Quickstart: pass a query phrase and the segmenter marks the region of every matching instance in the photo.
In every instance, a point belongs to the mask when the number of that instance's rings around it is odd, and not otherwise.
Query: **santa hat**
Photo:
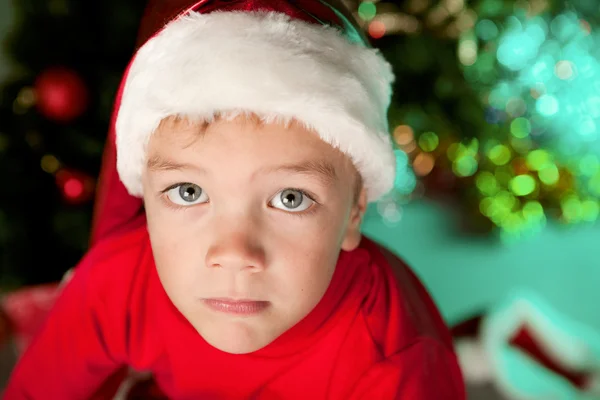
[[[285,122],[294,119],[317,132],[322,139],[349,156],[362,176],[369,201],[373,201],[392,189],[395,177],[395,161],[386,117],[394,78],[391,67],[376,49],[370,47],[346,9],[335,1],[303,0],[207,0],[194,2],[172,0],[155,3],[146,16],[147,26],[142,26],[142,43],[130,65],[123,82],[115,127],[118,175],[131,196],[142,197],[141,177],[149,138],[163,118],[173,115],[188,116],[210,121],[216,113],[239,112],[255,113],[264,120]],[[153,29],[157,24],[163,27],[157,31]]]

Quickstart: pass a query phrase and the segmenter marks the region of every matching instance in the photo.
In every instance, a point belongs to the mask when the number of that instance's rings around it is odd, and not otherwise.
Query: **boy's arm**
[[[101,285],[103,280],[97,276],[101,269],[108,270],[107,265],[98,265],[92,256],[88,254],[76,269],[72,279],[63,287],[63,291],[49,315],[43,327],[17,364],[6,387],[3,398],[12,400],[25,399],[90,399],[108,378],[114,375],[124,362],[124,337],[125,323],[121,317],[125,312],[109,308],[94,282]]]
[[[394,400],[406,399],[417,400],[466,400],[466,395],[462,377],[455,354],[435,339],[423,338],[415,343],[370,368],[364,376],[360,379],[351,396],[351,400],[365,400],[369,399]]]

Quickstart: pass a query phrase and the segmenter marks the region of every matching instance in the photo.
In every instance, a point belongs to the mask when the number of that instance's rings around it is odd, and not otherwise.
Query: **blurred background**
[[[373,41],[393,64],[397,80],[389,119],[398,162],[397,186],[383,200],[370,206],[363,231],[403,257],[424,281],[453,331],[471,399],[600,399],[600,223],[600,5],[597,0],[384,0],[380,1],[346,1]],[[4,300],[1,336],[16,356],[55,297],[57,283],[79,260],[88,247],[96,184],[114,98],[123,70],[133,53],[139,20],[146,2],[141,0],[105,0],[99,3],[70,0],[0,0],[0,287]]]

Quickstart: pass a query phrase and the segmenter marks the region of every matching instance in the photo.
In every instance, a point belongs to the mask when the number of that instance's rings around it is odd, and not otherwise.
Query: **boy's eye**
[[[285,210],[283,211],[299,212],[303,211],[309,208],[315,202],[305,193],[299,190],[293,189],[285,189],[276,195],[271,202],[271,206],[279,208]]]
[[[166,191],[166,195],[169,200],[174,203],[181,206],[188,206],[197,204],[202,203],[208,201],[208,198],[204,191],[197,185],[190,183],[184,183],[173,187]]]

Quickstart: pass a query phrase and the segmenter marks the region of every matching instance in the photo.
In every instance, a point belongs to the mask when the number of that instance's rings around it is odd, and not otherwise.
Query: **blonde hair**
[[[206,132],[211,125],[220,121],[231,121],[236,119],[244,125],[248,125],[258,128],[272,122],[274,118],[268,118],[262,117],[255,113],[245,111],[233,110],[235,111],[218,112],[214,113],[210,119],[199,119],[192,116],[180,115],[174,115],[164,118],[160,123],[156,131],[161,132],[168,131],[176,125],[186,124],[189,129],[189,137],[190,141],[189,146],[196,142],[199,138],[203,137]],[[345,168],[354,175],[354,180],[353,201],[355,205],[358,201],[364,184],[363,179],[352,161],[350,157],[340,151],[344,157],[345,163]],[[303,124],[295,119],[292,119],[287,121],[279,120],[287,127],[293,124]]]

